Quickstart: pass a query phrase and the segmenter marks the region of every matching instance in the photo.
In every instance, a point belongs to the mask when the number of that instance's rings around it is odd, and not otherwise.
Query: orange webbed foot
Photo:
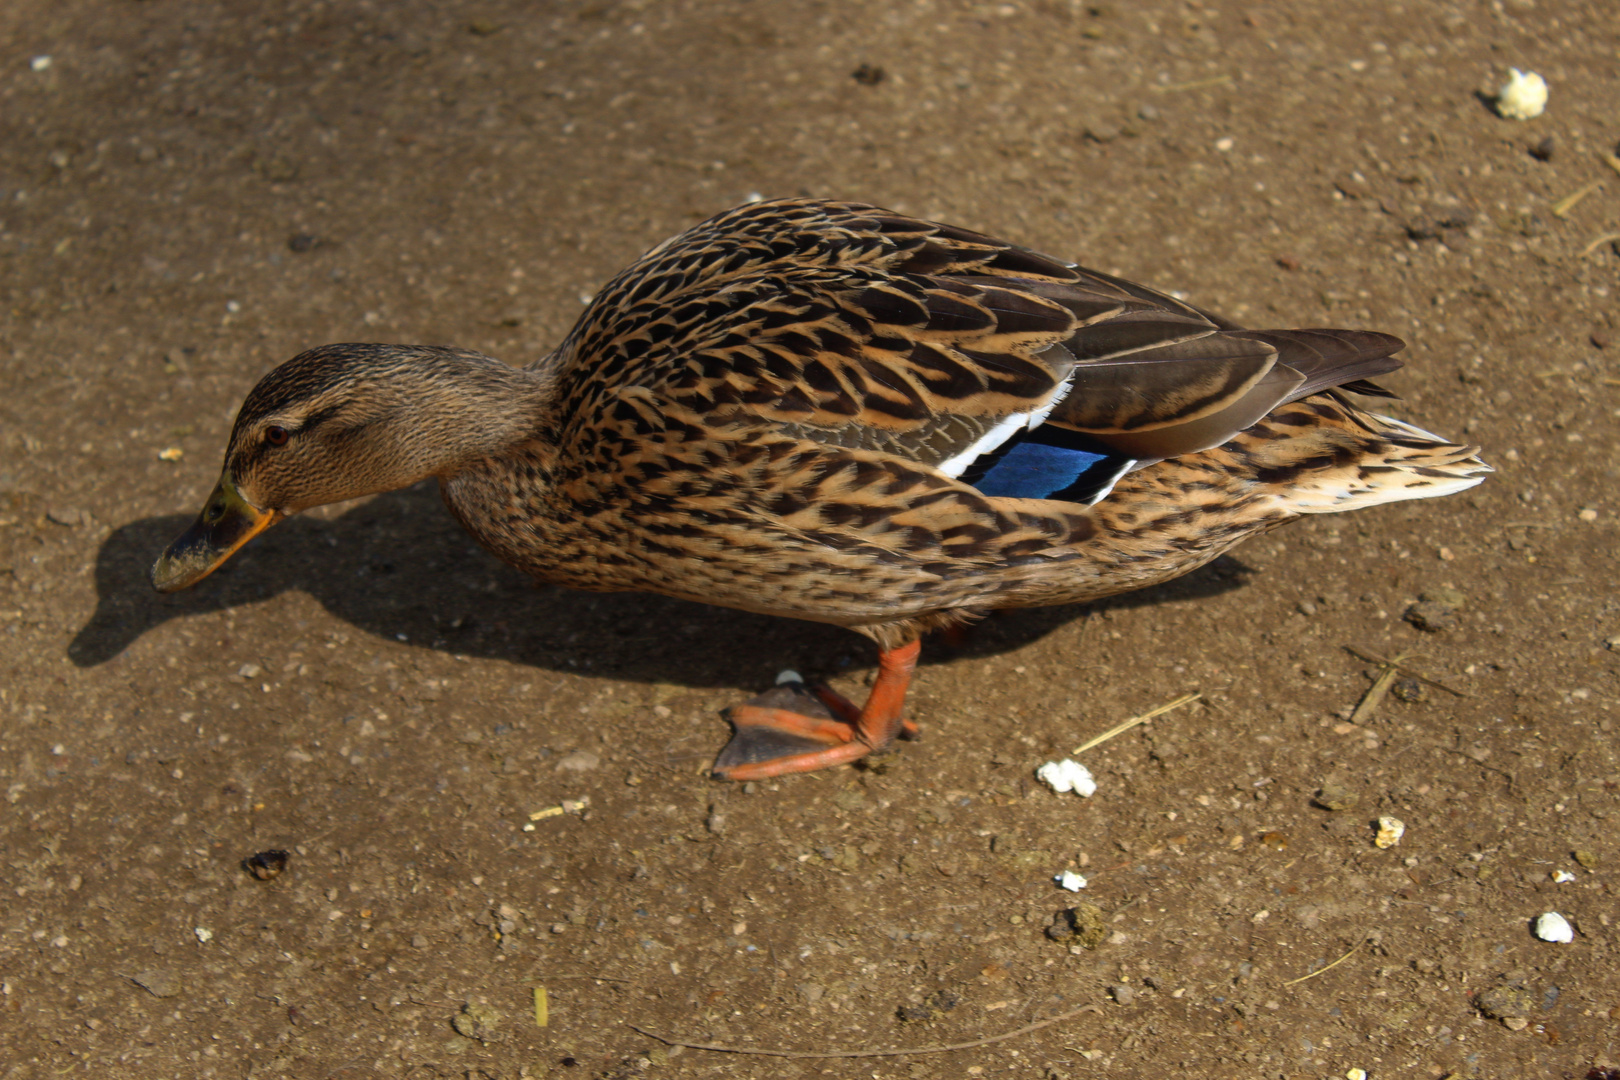
[[[734,736],[718,757],[711,775],[717,779],[745,782],[850,763],[888,746],[897,737],[916,737],[917,727],[899,715],[919,650],[918,641],[881,654],[879,672],[865,706],[858,708],[832,690],[792,680],[726,713],[734,729]]]

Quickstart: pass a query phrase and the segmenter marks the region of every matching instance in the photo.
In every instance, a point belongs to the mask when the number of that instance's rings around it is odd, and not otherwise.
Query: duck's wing
[[[567,427],[582,430],[628,388],[640,388],[714,424],[761,423],[813,443],[893,454],[963,480],[989,495],[1093,502],[1133,465],[1220,445],[1283,402],[1392,370],[1401,341],[1386,335],[1340,330],[1254,331],[1239,327],[1165,294],[970,231],[907,217],[862,204],[782,199],[738,207],[663,243],[608,284],[549,363]]]

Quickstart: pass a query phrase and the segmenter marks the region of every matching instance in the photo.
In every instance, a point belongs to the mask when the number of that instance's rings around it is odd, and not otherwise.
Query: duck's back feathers
[[[1222,444],[1282,403],[1395,369],[1399,338],[1342,330],[1249,331],[1162,293],[955,227],[916,220],[857,204],[781,199],[729,211],[656,248],[603,289],[549,365],[568,413],[563,429],[581,435],[612,398],[632,386],[723,425],[761,426],[821,445],[889,452],[977,485],[986,494],[1093,502],[1129,468]]]

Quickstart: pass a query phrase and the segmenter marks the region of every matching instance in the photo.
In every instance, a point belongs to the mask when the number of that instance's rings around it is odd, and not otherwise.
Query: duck
[[[557,349],[523,368],[455,347],[358,343],[320,345],[279,364],[250,390],[235,417],[220,478],[194,524],[157,558],[150,579],[165,594],[195,585],[274,523],[301,510],[437,479],[448,510],[487,551],[541,581],[588,591],[635,591],[849,628],[877,646],[877,673],[859,706],[826,688],[787,684],[726,712],[734,732],[711,770],[717,780],[758,780],[857,762],[920,730],[903,712],[923,636],[1003,609],[1082,603],[1185,575],[1247,538],[1304,516],[1458,493],[1491,473],[1475,446],[1453,442],[1351,400],[1394,396],[1373,380],[1401,367],[1399,337],[1352,329],[1249,329],[1167,293],[974,231],[854,202],[795,198],[756,201],[723,212],[654,247],[600,289]]]

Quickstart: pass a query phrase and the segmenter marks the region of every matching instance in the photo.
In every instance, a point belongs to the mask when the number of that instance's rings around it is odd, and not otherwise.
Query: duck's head
[[[191,586],[219,567],[251,539],[287,515],[312,507],[399,488],[443,471],[480,443],[478,417],[499,408],[503,385],[516,373],[506,365],[475,353],[436,347],[349,344],[324,346],[303,353],[272,370],[249,393],[236,417],[219,481],[194,524],[165,550],[152,569],[153,587],[165,594]]]

